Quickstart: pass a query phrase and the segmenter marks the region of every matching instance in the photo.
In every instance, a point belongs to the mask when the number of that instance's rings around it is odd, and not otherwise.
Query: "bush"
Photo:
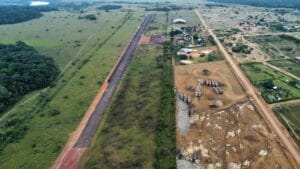
[[[97,20],[96,16],[92,14],[88,15],[87,16],[86,14],[85,19],[90,20],[92,21]]]
[[[237,43],[236,46],[232,47],[232,51],[236,53],[238,53],[251,54],[252,49],[250,48],[246,45],[241,43]]]
[[[56,116],[60,114],[60,113],[61,112],[56,109],[52,109],[48,111],[48,115],[51,116]]]

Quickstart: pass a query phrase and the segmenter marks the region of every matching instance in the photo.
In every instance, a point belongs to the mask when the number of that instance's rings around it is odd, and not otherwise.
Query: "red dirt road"
[[[86,125],[87,124],[90,117],[94,111],[98,103],[101,99],[108,85],[107,80],[106,80],[102,86],[98,93],[87,112],[85,114],[82,120],[76,130],[71,134],[69,139],[67,143],[59,156],[54,163],[54,164],[51,169],[73,169],[78,168],[80,161],[80,160],[86,149],[84,148],[75,148],[74,146],[79,138]],[[110,77],[110,76],[111,75],[107,76]]]
[[[217,37],[209,27],[197,9],[195,12],[204,26],[208,31],[209,33],[213,38],[217,45],[219,49],[223,54],[227,62],[228,62],[232,69],[235,75],[238,79],[246,91],[247,94],[253,98],[256,107],[269,126],[277,135],[281,144],[285,151],[287,156],[290,160],[294,167],[296,169],[300,168],[300,151],[298,146],[291,137],[285,127],[282,125],[268,105],[263,99],[260,95],[255,87],[253,86],[244,73],[240,68],[239,65],[236,64],[233,59],[228,53]]]

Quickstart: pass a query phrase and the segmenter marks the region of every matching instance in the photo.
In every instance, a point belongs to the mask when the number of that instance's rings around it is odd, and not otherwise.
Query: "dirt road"
[[[296,99],[294,100],[290,100],[282,102],[275,103],[271,104],[268,105],[272,108],[280,106],[290,105],[295,104],[300,104],[300,99]]]
[[[147,15],[142,23],[138,29],[125,50],[103,84],[99,92],[77,128],[71,135],[67,143],[59,156],[52,166],[53,169],[74,169],[78,168],[81,158],[86,150],[90,145],[105,112],[108,107],[114,93],[119,83],[123,76],[126,69],[132,58],[137,47],[142,34],[144,32],[152,17],[152,15]]]
[[[220,51],[221,51],[229,65],[230,65],[234,73],[246,91],[246,92],[249,96],[253,98],[256,107],[269,126],[277,135],[280,139],[280,142],[286,152],[287,155],[296,169],[300,167],[300,153],[299,148],[292,138],[291,137],[288,132],[285,128],[279,121],[267,104],[260,95],[256,89],[251,83],[243,72],[240,68],[239,65],[235,64],[234,60],[233,59],[228,53],[217,37],[209,27],[201,15],[198,10],[194,10],[202,23],[209,33],[213,38],[217,45]]]

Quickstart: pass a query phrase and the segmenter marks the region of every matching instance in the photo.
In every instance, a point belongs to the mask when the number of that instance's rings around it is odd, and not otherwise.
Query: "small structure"
[[[173,22],[173,24],[186,24],[186,20],[185,20],[181,18],[177,18],[179,19],[174,19]]]
[[[208,69],[204,69],[203,72],[204,75],[207,76],[209,75],[209,70]]]
[[[184,48],[180,49],[180,51],[176,54],[181,55],[187,55],[192,53],[194,51],[191,49],[187,48]]]
[[[197,87],[195,91],[195,96],[197,97],[201,97],[202,93],[202,86],[204,82],[202,79],[198,79],[198,81],[197,79],[198,83]]]
[[[213,87],[213,89],[215,93],[220,95],[223,94],[223,90],[219,87]]]
[[[184,65],[188,65],[193,64],[193,61],[189,60],[182,60],[181,59],[180,64]]]
[[[210,106],[210,108],[217,108],[223,106],[223,102],[220,100],[217,100],[208,106]]]
[[[188,115],[190,117],[195,114],[195,108],[193,106],[189,106]]]
[[[250,31],[248,30],[253,30],[251,29],[255,27],[255,25],[249,22],[245,22],[247,23],[240,23],[241,27],[242,25],[243,30]]]

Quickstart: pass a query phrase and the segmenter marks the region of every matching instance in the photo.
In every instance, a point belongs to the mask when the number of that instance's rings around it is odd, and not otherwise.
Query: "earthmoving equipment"
[[[202,95],[202,86],[204,82],[204,80],[200,79],[196,80],[198,81],[198,83],[197,87],[195,91],[195,96],[197,97],[201,97]]]

